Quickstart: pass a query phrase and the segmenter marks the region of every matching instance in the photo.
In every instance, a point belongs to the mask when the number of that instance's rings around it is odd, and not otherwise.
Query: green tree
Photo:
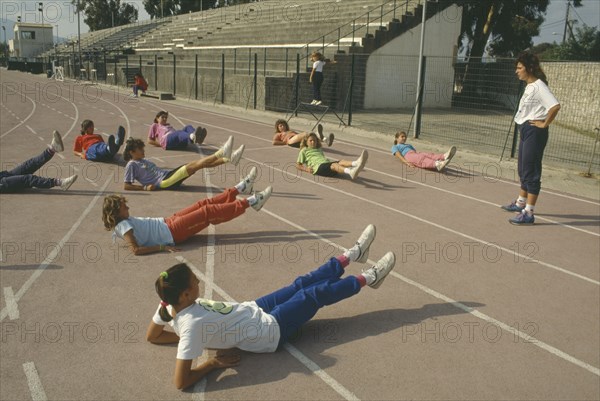
[[[166,17],[178,14],[179,6],[179,0],[144,0],[143,3],[145,9],[148,13],[152,19]]]
[[[568,40],[564,43],[559,45],[555,45],[545,51],[541,56],[545,60],[558,60],[581,61],[600,61],[600,31],[595,27],[584,26],[580,28],[577,28],[575,34],[570,36]]]
[[[77,9],[84,12],[84,23],[89,26],[90,30],[94,31],[127,24],[137,21],[138,15],[138,10],[131,4],[125,3],[120,0],[71,0]]]

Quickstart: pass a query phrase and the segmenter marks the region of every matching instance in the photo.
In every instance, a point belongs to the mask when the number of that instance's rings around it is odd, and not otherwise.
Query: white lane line
[[[21,299],[49,265],[60,255],[64,246],[79,227],[84,220],[85,222],[88,215],[94,207],[98,200],[103,194],[108,185],[114,180],[114,177],[109,177],[101,189],[96,194],[87,207],[64,237],[56,245],[46,258],[36,269],[29,278],[23,285],[16,294],[15,299],[18,303]],[[8,315],[8,308],[5,306],[0,312],[0,322],[4,320]]]
[[[480,319],[498,326],[505,331],[510,333],[560,358],[584,369],[600,377],[600,369],[576,358],[559,349],[548,344],[485,314],[477,310],[467,306],[428,287],[410,279],[394,271],[389,274],[399,279],[438,299],[450,304]],[[340,245],[328,240],[304,227],[288,220],[263,208],[261,211],[301,231],[338,248],[343,251],[347,250]],[[377,262],[370,259],[366,262],[373,265]]]
[[[403,182],[408,182],[439,191],[467,199],[499,208],[501,205],[478,198],[441,188],[428,184],[423,183],[416,181],[411,180],[403,177],[372,169],[364,169],[367,171],[372,171],[382,175],[397,179]],[[543,217],[543,215],[536,214],[535,216],[537,220],[545,221],[571,229],[585,233],[591,235],[600,237],[600,233],[598,233],[576,227]]]
[[[523,259],[574,277],[593,284],[600,286],[600,282],[588,277],[540,260],[531,257],[517,252],[513,249],[506,248],[496,243],[491,243],[484,240],[453,229],[411,214],[380,203],[322,183],[298,175],[296,178],[328,189],[342,194],[371,204],[390,211],[432,226],[451,233],[484,245],[492,245],[503,252],[517,256]],[[249,161],[280,172],[285,175],[287,172],[270,165],[267,165],[257,160],[243,158]]]
[[[7,311],[8,309],[8,315],[10,320],[15,320],[19,319],[19,312],[17,303],[13,292],[12,287],[4,287],[4,295]]]
[[[205,113],[230,119],[254,124],[262,126],[272,126],[268,124],[238,117],[234,117],[200,108],[196,108],[175,104],[172,106],[181,108],[190,111],[196,112],[200,111]],[[600,202],[583,199],[545,189],[544,193],[566,198],[569,199],[598,206]],[[215,128],[223,129],[230,132],[265,141],[269,141],[266,139],[242,132],[237,131],[214,125],[203,123],[206,125]],[[363,149],[365,146],[342,140],[336,140],[336,143],[342,143],[351,146]],[[519,184],[506,179],[493,177],[494,179],[513,186],[518,186]],[[368,146],[369,150],[372,150],[382,154],[389,154],[389,152],[370,146]],[[192,122],[201,124],[202,123],[191,118],[182,117],[185,119]],[[460,194],[449,191],[449,192],[459,196]],[[575,227],[564,225],[570,228],[575,228]],[[421,185],[420,181],[415,183]],[[376,169],[371,171],[379,172]],[[476,197],[474,200],[478,200]],[[439,188],[433,187],[435,189]]]
[[[289,344],[285,344],[284,348],[288,352],[308,369],[317,376],[339,394],[346,400],[359,400],[354,394],[331,376],[324,371],[315,362],[311,360],[299,350],[295,347]],[[212,286],[217,293],[224,299],[229,302],[238,302],[220,287],[213,282],[209,282],[207,277],[182,256],[177,256],[176,259],[182,263],[186,263],[197,276],[208,285]]]
[[[9,134],[11,132],[16,129],[24,123],[33,115],[36,110],[37,106],[36,107],[36,102],[31,99],[27,96],[25,94],[25,98],[32,102],[33,106],[32,110],[31,111],[27,117],[24,120],[18,119],[22,121],[21,122],[8,131],[0,135],[0,138],[2,138]]]
[[[25,373],[30,391],[31,395],[33,401],[46,401],[47,397],[43,387],[37,371],[33,362],[27,362],[23,364],[23,369]]]

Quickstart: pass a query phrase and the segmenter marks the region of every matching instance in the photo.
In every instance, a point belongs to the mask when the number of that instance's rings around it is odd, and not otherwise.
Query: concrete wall
[[[373,52],[367,63],[365,96],[364,107],[368,109],[373,108],[407,108],[414,107],[416,96],[416,85],[418,74],[418,58],[420,47],[421,28],[419,26],[399,36],[381,48]],[[452,63],[455,48],[461,25],[461,7],[453,5],[432,17],[426,22],[424,54],[427,58],[433,56],[447,59],[446,65],[432,70],[427,69],[425,86],[424,105],[432,107],[447,108],[451,107],[451,96],[443,96],[447,92],[452,93],[454,74]],[[399,61],[398,57],[406,57]]]
[[[557,122],[586,131],[586,133],[595,135],[594,128],[600,127],[600,63],[584,62],[546,62],[541,64],[547,76],[550,88],[561,104],[561,109],[557,117]]]

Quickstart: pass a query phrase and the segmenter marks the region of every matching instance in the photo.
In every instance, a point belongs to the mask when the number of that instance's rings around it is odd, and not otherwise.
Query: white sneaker
[[[256,201],[251,207],[257,211],[259,211],[267,201],[270,197],[272,193],[272,187],[270,186],[264,190],[260,192],[255,193],[253,196],[255,197]]]
[[[371,244],[375,238],[376,234],[376,229],[373,224],[369,224],[364,230],[358,239],[354,246],[359,248],[359,255],[354,262],[362,263],[366,263],[368,259],[369,249]]]
[[[360,172],[360,170],[359,166],[354,166],[356,167],[350,167],[349,170],[349,175],[351,180],[355,180]]]
[[[367,150],[363,150],[359,158],[356,160],[358,164],[359,170],[359,171],[363,169],[364,169],[365,166],[369,156]]]
[[[57,152],[63,152],[64,150],[64,145],[60,134],[57,130],[53,130],[53,138],[51,143],[51,147]]]
[[[372,288],[377,288],[381,285],[384,280],[394,267],[395,263],[395,254],[392,252],[388,252],[372,267],[361,274],[367,279],[368,285]]]
[[[239,162],[240,161],[245,148],[245,145],[241,145],[231,156],[230,162],[235,166],[237,166]]]
[[[318,100],[311,100],[313,101],[309,104],[314,105],[315,105],[317,101]]]
[[[221,149],[222,149],[223,153],[222,157],[231,160],[233,148],[233,144],[234,140],[233,136],[230,136]]]
[[[323,102],[319,100],[315,102],[314,105],[321,105],[322,103]]]
[[[78,177],[77,175],[74,175],[61,180],[62,181],[60,186],[63,191],[64,191],[68,190],[72,184],[76,181]]]
[[[249,173],[242,181],[245,186],[243,191],[240,191],[240,195],[241,194],[247,195],[252,193],[253,186],[255,179],[256,181],[257,173],[257,169],[254,165]]]
[[[442,161],[440,160],[436,161],[435,164],[436,169],[440,172],[449,164],[450,160],[451,159],[447,159]]]
[[[456,146],[452,146],[444,155],[444,160],[451,160],[454,156],[456,152],[457,149]]]

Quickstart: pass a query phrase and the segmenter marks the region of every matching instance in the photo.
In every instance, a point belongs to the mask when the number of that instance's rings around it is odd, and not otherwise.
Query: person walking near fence
[[[313,65],[309,80],[309,81],[313,86],[313,99],[311,103],[313,105],[322,105],[321,87],[324,81],[323,68],[326,63],[323,59],[323,55],[318,52],[314,52],[311,56],[311,60],[313,61]]]
[[[549,126],[555,118],[561,107],[559,102],[548,87],[548,81],[537,56],[528,52],[522,52],[516,60],[516,76],[527,84],[514,119],[517,125],[520,136],[518,155],[518,173],[520,178],[521,188],[517,199],[508,205],[502,206],[503,210],[520,213],[515,217],[508,220],[511,224],[520,225],[534,225],[534,210],[541,188],[542,161],[549,134]]]

